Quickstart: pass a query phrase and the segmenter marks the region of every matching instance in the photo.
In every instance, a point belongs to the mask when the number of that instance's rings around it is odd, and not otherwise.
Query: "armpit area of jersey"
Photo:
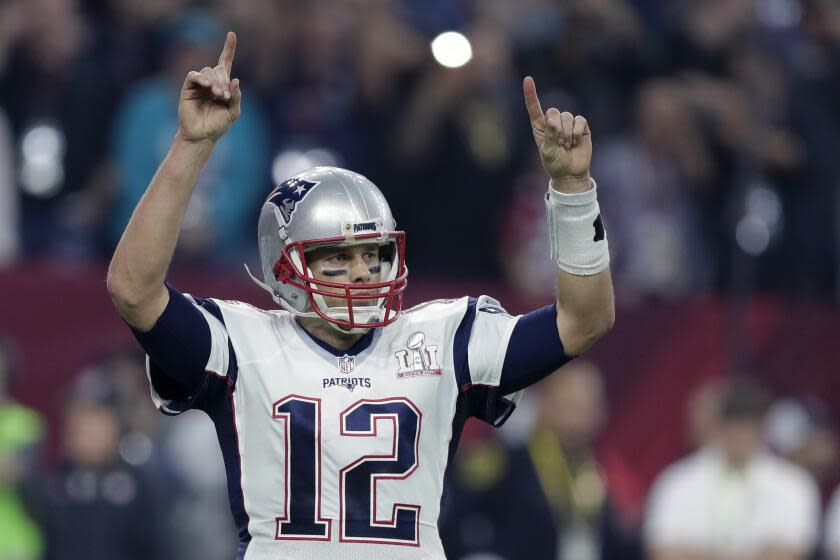
[[[555,304],[551,304],[532,311],[520,317],[512,332],[504,362],[498,393],[507,394],[520,390],[537,382],[572,359],[566,354],[557,329],[557,312]]]
[[[154,385],[161,397],[172,399],[187,397],[201,388],[204,381],[204,372],[211,350],[211,335],[209,325],[200,311],[181,293],[167,283],[170,297],[168,304],[150,331],[144,332],[132,327],[132,332],[151,360],[157,367],[152,369]]]

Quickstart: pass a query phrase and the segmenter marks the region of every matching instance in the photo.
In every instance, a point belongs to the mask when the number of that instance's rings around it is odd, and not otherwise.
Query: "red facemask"
[[[405,232],[395,231],[386,234],[374,233],[356,235],[349,238],[344,236],[298,241],[287,244],[273,267],[274,276],[279,282],[299,288],[307,292],[311,308],[318,316],[326,321],[344,328],[369,328],[385,326],[395,321],[401,312],[404,292],[407,286],[408,271],[405,262]],[[320,246],[350,241],[361,242],[368,240],[382,240],[383,238],[392,241],[396,252],[396,258],[390,267],[397,267],[393,279],[372,283],[338,283],[315,278],[310,274],[306,259],[306,251]],[[347,320],[332,316],[318,304],[314,295],[342,299],[346,302]],[[368,316],[372,307],[366,304],[371,300],[384,300],[384,305],[380,307],[385,312],[381,319],[363,323],[356,317],[361,313],[356,307],[364,307]],[[299,267],[292,257],[293,250],[300,263]],[[341,289],[340,292],[327,291],[323,288]]]

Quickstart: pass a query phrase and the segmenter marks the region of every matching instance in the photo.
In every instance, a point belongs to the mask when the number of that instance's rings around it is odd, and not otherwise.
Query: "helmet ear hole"
[[[285,260],[286,259],[280,258],[275,264],[273,270],[275,279],[284,284],[286,284],[290,278],[294,275],[294,271],[290,263]]]

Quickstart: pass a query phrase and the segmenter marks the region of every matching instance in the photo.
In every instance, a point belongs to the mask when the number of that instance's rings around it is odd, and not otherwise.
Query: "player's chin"
[[[379,307],[379,298],[373,298],[367,299],[353,298],[352,303],[353,308]],[[324,296],[324,302],[328,308],[348,308],[348,300],[344,298],[336,298]],[[371,294],[376,294],[374,290]]]

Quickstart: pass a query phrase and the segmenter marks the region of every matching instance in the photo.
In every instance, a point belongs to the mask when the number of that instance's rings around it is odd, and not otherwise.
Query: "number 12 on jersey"
[[[388,479],[405,479],[415,471],[418,465],[418,449],[422,415],[415,405],[404,397],[358,401],[340,414],[340,434],[347,437],[376,437],[379,422],[391,421],[393,425],[391,453],[386,455],[365,455],[339,470],[339,522],[341,542],[365,542],[419,546],[419,505],[394,503],[390,519],[378,519],[376,512],[377,481]],[[273,418],[285,423],[285,502],[283,516],[277,517],[276,540],[331,540],[331,522],[321,516],[321,402],[318,398],[290,395],[273,404]]]

